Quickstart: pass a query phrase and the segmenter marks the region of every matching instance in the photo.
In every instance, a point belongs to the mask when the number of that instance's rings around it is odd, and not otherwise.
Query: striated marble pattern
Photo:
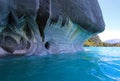
[[[83,45],[85,41],[93,35],[94,35],[103,31],[104,31],[105,27],[104,21],[102,15],[102,13],[97,0],[0,0],[0,56],[11,55],[27,55],[25,56],[34,55],[43,55],[50,54],[67,53],[72,52],[83,51]]]

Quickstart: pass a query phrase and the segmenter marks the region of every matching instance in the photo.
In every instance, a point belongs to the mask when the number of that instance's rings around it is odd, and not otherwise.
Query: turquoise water
[[[72,54],[68,54],[50,55],[40,57],[36,56],[26,57],[17,57],[11,56],[3,58],[0,58],[0,81],[120,81],[120,48],[116,47],[102,47],[104,48],[96,47],[98,48],[92,47],[88,47],[84,49],[86,49],[86,52],[80,52]]]

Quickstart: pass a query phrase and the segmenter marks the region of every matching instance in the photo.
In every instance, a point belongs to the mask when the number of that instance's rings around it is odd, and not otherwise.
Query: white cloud
[[[111,39],[120,39],[120,31],[104,31],[104,32],[99,34],[101,40],[103,41]]]

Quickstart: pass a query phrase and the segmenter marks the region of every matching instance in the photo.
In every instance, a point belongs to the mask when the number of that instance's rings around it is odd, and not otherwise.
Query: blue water
[[[1,58],[0,59],[0,81],[120,81],[120,48],[118,47],[88,47],[84,49],[86,49],[86,52],[80,52],[72,54],[65,54],[49,55],[40,57],[36,56],[26,57],[18,57],[12,56]]]

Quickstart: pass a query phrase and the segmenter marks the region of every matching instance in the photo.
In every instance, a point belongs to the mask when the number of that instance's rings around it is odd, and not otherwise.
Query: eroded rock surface
[[[100,8],[97,0],[0,0],[0,50],[0,54],[1,56],[9,54],[14,55],[43,55],[50,54],[65,53],[72,52],[83,51],[82,47],[84,43],[89,37],[93,35],[101,32],[104,30],[105,26]]]

